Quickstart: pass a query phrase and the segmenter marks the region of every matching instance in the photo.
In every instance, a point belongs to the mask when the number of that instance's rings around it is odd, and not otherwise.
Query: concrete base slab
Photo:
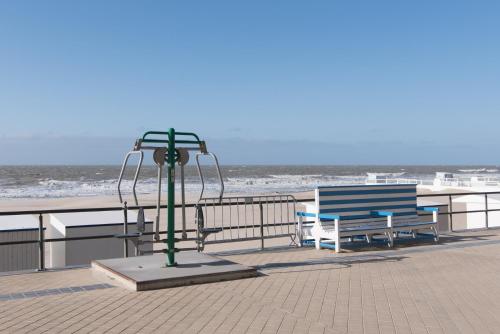
[[[95,272],[102,273],[116,281],[127,288],[136,291],[141,291],[196,284],[238,279],[257,276],[258,272],[255,268],[249,267],[206,254],[193,251],[187,251],[176,254],[176,260],[179,264],[174,267],[165,267],[166,255],[162,254],[125,258],[98,260],[92,261],[92,267]]]

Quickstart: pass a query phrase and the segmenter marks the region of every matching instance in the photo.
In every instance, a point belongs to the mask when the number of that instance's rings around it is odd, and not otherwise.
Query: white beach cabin
[[[454,215],[453,220],[454,230],[470,229],[479,229],[486,228],[486,216],[485,212],[471,212],[467,213]],[[485,200],[485,196],[480,194],[472,194],[468,195],[458,196],[453,199],[453,210],[461,212],[464,211],[481,211],[486,209]],[[490,211],[488,214],[488,227],[500,227],[500,211]],[[493,194],[488,196],[488,201],[487,206],[489,210],[500,210],[500,196]]]
[[[30,269],[36,269],[38,266],[38,243],[26,243],[28,244],[6,245],[0,246],[0,272],[25,270]],[[0,242],[38,240],[39,235],[39,222],[37,217],[32,215],[20,215],[16,216],[0,216]]]
[[[124,216],[123,211],[103,211],[99,212],[65,213],[55,214],[51,214],[49,218],[49,227],[47,231],[47,238],[62,238],[81,237],[105,235],[116,235],[123,234],[124,220]],[[124,243],[123,239],[113,238],[108,238],[64,241],[48,243],[50,250],[50,258],[48,262],[48,266],[54,268],[82,265],[89,265],[92,260],[99,259],[118,258],[124,256]],[[128,232],[137,232],[136,224],[137,211],[128,210]],[[128,252],[129,256],[135,256],[135,248],[132,241],[128,240]],[[141,251],[152,251],[152,242],[141,245]],[[153,232],[153,225],[151,221],[146,221],[145,226],[145,232]],[[152,235],[142,235],[141,241],[152,240]]]

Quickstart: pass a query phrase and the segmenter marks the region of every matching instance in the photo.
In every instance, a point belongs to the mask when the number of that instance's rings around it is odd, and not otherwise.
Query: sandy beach
[[[77,197],[49,198],[27,198],[5,199],[0,200],[0,211],[35,210],[65,209],[74,208],[83,208],[106,207],[122,206],[117,195],[113,196],[99,196]],[[142,194],[138,196],[139,205],[156,205],[156,194]],[[301,192],[293,193],[293,196],[300,200],[314,197],[314,193],[310,191],[308,192]],[[199,194],[195,193],[186,193],[186,203],[194,204],[198,201]],[[134,198],[130,195],[124,195],[124,200],[130,205],[134,205]],[[180,193],[176,192],[176,203],[180,203]],[[162,194],[162,205],[166,204],[166,194]],[[224,196],[246,196],[243,194],[227,194]],[[273,193],[261,195],[277,195]]]

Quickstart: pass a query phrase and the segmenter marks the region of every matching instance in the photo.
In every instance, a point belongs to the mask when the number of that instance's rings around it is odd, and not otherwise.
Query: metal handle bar
[[[211,156],[214,160],[217,172],[219,178],[220,190],[219,198],[219,202],[222,202],[222,200],[224,192],[224,184],[218,160],[215,154],[208,152],[206,153],[197,153],[196,156],[196,161],[197,165],[198,173],[200,177],[202,187],[199,199],[200,202],[203,198],[203,196],[205,185],[204,179],[199,160],[200,155],[208,156],[206,155]]]
[[[124,174],[125,169],[127,165],[129,159],[131,155],[138,154],[139,156],[139,160],[134,177],[132,189],[133,194],[134,198],[135,204],[138,205],[138,202],[135,187],[136,189],[136,186],[140,170],[142,166],[144,155],[142,151],[132,151],[128,152],[123,162],[119,177],[117,186],[118,190],[119,199],[120,203],[124,203],[123,202],[121,191],[121,184]]]
[[[142,140],[148,140],[147,137],[151,135],[164,135],[168,136],[169,133],[168,132],[158,131],[149,131],[145,133],[144,133],[142,137]],[[186,136],[193,137],[195,138],[197,143],[200,143],[201,141],[198,136],[194,133],[186,132],[175,132],[175,135],[178,136]],[[176,143],[180,142],[176,140]],[[164,140],[167,142],[168,142],[168,140]]]

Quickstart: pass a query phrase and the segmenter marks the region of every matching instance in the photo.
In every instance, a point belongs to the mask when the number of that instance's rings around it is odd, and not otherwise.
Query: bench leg
[[[339,223],[339,219],[335,219],[335,241],[335,252],[338,253],[340,252],[340,234]]]
[[[298,221],[296,233],[296,240],[298,240],[298,247],[302,247],[303,245],[303,218],[304,217],[300,216],[298,217]]]
[[[386,234],[388,241],[388,245],[391,249],[394,245],[394,237],[393,232],[388,232],[390,233],[386,233]]]
[[[431,229],[434,234],[434,241],[437,242],[439,241],[439,233],[437,229],[437,226],[432,226]]]
[[[368,244],[370,244],[372,240],[372,235],[366,235],[366,239]]]
[[[319,250],[321,249],[320,242],[321,239],[318,237],[316,238],[315,239],[315,247],[318,251]]]

